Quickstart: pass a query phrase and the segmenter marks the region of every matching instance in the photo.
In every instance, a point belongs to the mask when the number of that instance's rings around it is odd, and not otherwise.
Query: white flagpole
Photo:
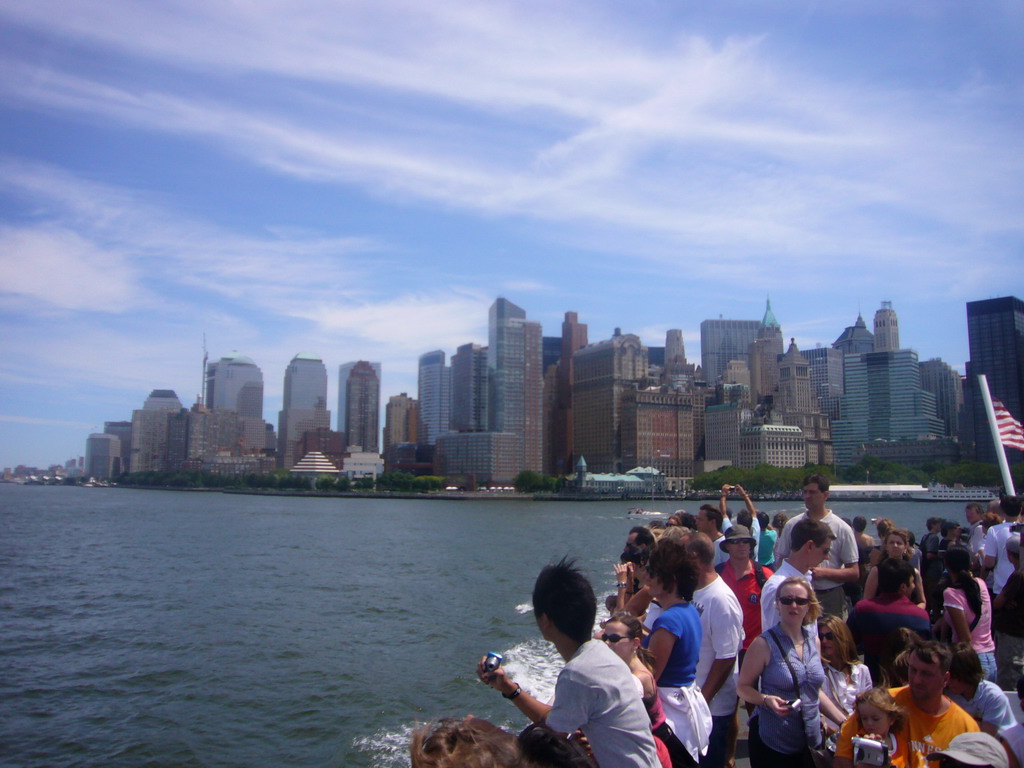
[[[1015,491],[1007,460],[1004,447],[1001,442],[992,401],[985,374],[981,374],[977,377],[979,383],[996,452],[1006,493],[1010,495],[1015,495]]]

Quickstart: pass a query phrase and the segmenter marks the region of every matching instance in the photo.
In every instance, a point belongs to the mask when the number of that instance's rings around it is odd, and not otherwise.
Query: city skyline
[[[329,374],[328,404],[337,404],[338,366],[348,361],[382,361],[381,397],[416,392],[419,355],[487,341],[487,309],[498,295],[522,306],[548,337],[558,336],[565,311],[577,312],[593,343],[610,338],[616,327],[661,347],[668,329],[681,328],[689,362],[700,362],[700,322],[711,319],[758,320],[769,296],[784,337],[806,350],[828,345],[862,313],[868,324],[884,300],[899,314],[900,342],[926,360],[939,357],[962,373],[968,357],[966,302],[1024,293],[1021,128],[1016,116],[1023,75],[1020,5],[822,4],[680,6],[676,3],[446,4],[435,8],[397,1],[250,7],[212,0],[199,13],[183,4],[0,2],[7,75],[0,83],[0,350],[0,465],[48,464],[83,454],[86,437],[109,420],[127,420],[153,389],[173,389],[187,407],[200,390],[203,333],[213,361],[236,350],[263,369],[265,419],[282,409],[283,370],[300,351],[321,356]]]

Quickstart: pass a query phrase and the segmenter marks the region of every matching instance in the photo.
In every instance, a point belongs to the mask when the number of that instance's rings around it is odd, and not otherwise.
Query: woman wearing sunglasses
[[[738,693],[743,700],[757,707],[749,725],[749,749],[752,768],[802,768],[808,750],[821,744],[821,710],[831,718],[842,720],[842,714],[821,690],[825,679],[814,624],[822,610],[808,582],[803,577],[791,577],[782,582],[775,594],[780,619],[777,624],[763,632],[751,645],[745,656],[739,678]]]
[[[707,749],[712,722],[709,706],[695,683],[702,633],[699,614],[691,601],[698,583],[699,573],[697,564],[687,552],[684,543],[662,537],[651,554],[648,566],[648,588],[662,610],[651,626],[651,632],[647,639],[647,647],[653,655],[653,672],[665,716],[675,734],[685,748],[686,765],[696,765]]]
[[[830,700],[846,715],[853,714],[856,697],[859,693],[869,690],[873,687],[872,679],[867,666],[861,663],[853,637],[845,622],[835,615],[818,619],[818,635],[825,678],[824,691]],[[826,724],[830,730],[838,730],[844,722],[825,717]]]
[[[618,656],[626,663],[633,675],[650,718],[655,742],[663,768],[672,768],[673,764],[688,765],[685,748],[676,737],[666,721],[653,673],[653,656],[648,649],[642,647],[643,627],[639,619],[628,612],[622,611],[615,614],[603,624],[603,630],[599,637]],[[671,755],[676,755],[675,764]]]

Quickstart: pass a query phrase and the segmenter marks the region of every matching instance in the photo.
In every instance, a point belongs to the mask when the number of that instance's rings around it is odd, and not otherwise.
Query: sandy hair
[[[857,720],[858,731],[863,733],[864,729],[857,707],[862,704],[868,704],[875,707],[889,715],[891,721],[890,732],[894,732],[900,729],[906,721],[907,715],[906,709],[898,704],[885,687],[875,687],[860,693],[856,698],[854,707]]]
[[[809,599],[808,612],[805,616],[802,622],[804,626],[815,623],[822,614],[822,608],[820,603],[817,598],[813,589],[807,580],[801,576],[794,576],[786,579],[781,583],[776,591],[775,599],[779,600],[782,590],[788,586],[799,585],[805,590]]]

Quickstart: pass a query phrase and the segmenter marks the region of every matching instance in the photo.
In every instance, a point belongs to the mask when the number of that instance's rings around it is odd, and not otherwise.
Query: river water
[[[626,517],[626,502],[544,503],[517,500],[457,501],[266,497],[229,494],[0,485],[0,766],[408,766],[405,747],[412,728],[439,716],[473,714],[516,729],[526,724],[515,708],[475,680],[474,663],[488,650],[504,653],[511,675],[536,694],[549,697],[561,662],[536,631],[529,599],[538,569],[566,554],[576,557],[589,575],[600,598],[614,589],[612,565],[635,518]],[[919,534],[928,515],[962,518],[962,504],[841,502],[834,509],[843,516],[889,517]],[[763,511],[800,510],[799,502],[768,502]]]

